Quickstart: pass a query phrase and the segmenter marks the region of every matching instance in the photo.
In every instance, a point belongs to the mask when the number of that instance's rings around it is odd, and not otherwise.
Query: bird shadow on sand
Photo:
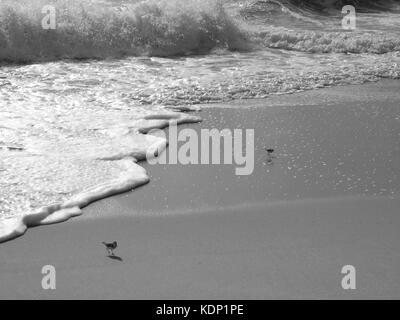
[[[121,261],[122,263],[123,259],[121,257],[114,255],[107,255],[108,258],[115,260]]]

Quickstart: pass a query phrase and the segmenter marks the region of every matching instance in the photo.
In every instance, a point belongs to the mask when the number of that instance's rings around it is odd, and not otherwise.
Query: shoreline
[[[397,137],[392,133],[379,130],[379,124],[395,127],[397,120],[393,119],[391,112],[398,114],[397,100],[400,102],[399,81],[383,81],[379,83],[356,86],[330,88],[261,100],[238,101],[234,104],[227,104],[202,106],[202,110],[199,114],[203,120],[201,124],[185,125],[178,127],[193,129],[199,133],[204,128],[210,129],[255,128],[255,170],[251,176],[235,177],[233,165],[151,165],[147,163],[141,163],[150,176],[150,183],[132,192],[107,199],[106,207],[115,207],[111,212],[104,213],[104,203],[95,203],[88,208],[83,218],[94,218],[103,216],[136,215],[157,214],[161,212],[184,212],[236,205],[242,203],[294,201],[304,199],[331,198],[347,196],[389,196],[398,194],[399,181],[397,175],[396,159],[400,160],[398,152],[393,153]],[[266,163],[265,146],[273,146],[276,150],[276,162],[271,166]],[[309,100],[308,104],[293,108],[296,101],[301,104]],[[345,102],[338,101],[339,93],[343,92]],[[375,177],[371,176],[378,168],[382,174]],[[374,144],[368,144],[367,139],[373,140]],[[358,162],[363,162],[363,166],[357,166]],[[375,101],[382,101],[381,106]],[[340,155],[347,155],[339,160]],[[354,105],[357,111],[352,110]]]
[[[201,122],[201,118],[180,113],[167,113],[165,114],[149,115],[140,120],[145,122],[144,125],[138,127],[136,136],[144,140],[150,140],[147,144],[139,145],[139,147],[133,146],[135,151],[127,150],[123,150],[121,154],[112,155],[108,158],[100,158],[95,160],[108,160],[117,162],[125,168],[124,175],[120,174],[120,177],[114,177],[110,180],[81,191],[63,202],[42,206],[33,212],[24,215],[6,218],[0,221],[0,243],[11,241],[19,237],[24,235],[27,230],[34,227],[64,222],[78,216],[82,215],[82,209],[95,202],[123,193],[133,190],[149,182],[149,178],[145,169],[136,163],[146,158],[147,153],[154,149],[159,150],[164,150],[167,144],[165,139],[159,139],[153,136],[150,138],[145,136],[150,129],[161,129],[167,127],[171,120],[176,121],[177,124]]]
[[[399,298],[400,283],[392,280],[400,277],[399,190],[397,175],[399,151],[397,131],[379,130],[381,123],[394,130],[399,113],[399,81],[384,81],[374,84],[330,88],[256,101],[251,100],[206,107],[199,115],[205,120],[201,125],[189,126],[198,129],[205,126],[220,128],[254,125],[259,138],[256,142],[256,170],[253,176],[236,178],[230,166],[156,166],[140,163],[149,174],[151,183],[136,190],[96,202],[86,208],[83,216],[65,223],[33,228],[22,237],[0,245],[0,299],[206,299],[334,299],[388,299]],[[348,264],[356,266],[358,274],[357,290],[344,291],[340,286],[341,267]],[[53,264],[57,271],[57,290],[44,291],[41,287],[41,267]],[[264,154],[259,151],[266,145],[272,145],[278,148],[278,158],[272,167],[265,164]],[[115,251],[122,261],[107,258],[101,241],[115,241],[121,246]],[[344,159],[328,161],[336,154],[346,154],[350,151],[351,155]],[[336,164],[345,161],[339,168],[346,179],[336,175]],[[245,104],[249,107],[240,110],[235,105]],[[300,109],[292,108],[296,98]],[[302,105],[300,101],[309,101],[309,106]],[[375,168],[380,175],[372,175]],[[343,95],[343,101],[336,100]]]

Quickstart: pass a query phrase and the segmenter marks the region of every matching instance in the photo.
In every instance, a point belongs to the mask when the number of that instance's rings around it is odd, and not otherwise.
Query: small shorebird
[[[276,151],[272,148],[269,148],[265,147],[264,149],[266,150],[268,154],[267,161],[268,164],[273,164],[273,159],[275,158],[273,154]]]
[[[104,244],[106,248],[108,254],[114,256],[114,252],[112,251],[116,249],[118,245],[116,241],[115,241],[111,243],[102,242],[102,244]]]

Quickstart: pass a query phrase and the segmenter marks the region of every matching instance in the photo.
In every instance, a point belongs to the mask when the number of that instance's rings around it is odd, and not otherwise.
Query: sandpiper
[[[105,246],[108,254],[114,256],[114,254],[113,250],[115,250],[116,249],[118,245],[116,241],[115,241],[111,243],[102,242]]]

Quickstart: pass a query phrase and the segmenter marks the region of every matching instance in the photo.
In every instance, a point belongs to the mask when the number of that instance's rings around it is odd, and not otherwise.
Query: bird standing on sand
[[[273,162],[273,157],[274,159],[273,153],[276,151],[272,148],[264,148],[267,152],[268,153],[267,162],[268,164],[272,164]]]
[[[118,245],[116,241],[115,241],[111,243],[102,242],[105,246],[108,254],[114,256],[114,254],[113,250],[115,250],[116,249]]]

